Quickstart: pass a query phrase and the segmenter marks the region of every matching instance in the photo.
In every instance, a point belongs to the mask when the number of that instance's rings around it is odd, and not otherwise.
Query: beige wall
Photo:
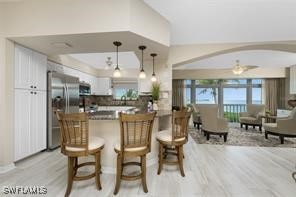
[[[292,52],[296,53],[296,41],[286,41],[284,42],[280,41],[278,42],[252,43],[243,43],[209,44],[184,45],[174,46],[170,47],[169,57],[169,61],[173,64],[173,67],[177,67],[177,66],[193,62],[201,59],[210,57],[221,54],[238,51],[245,50],[276,50],[281,51]]]
[[[170,36],[170,29],[168,21],[166,20],[142,1],[136,0],[27,0],[8,3],[3,4],[3,15],[6,20],[5,27],[5,33],[7,37],[39,36],[44,35],[58,35],[90,33],[117,32],[130,31],[164,45],[169,46]]]
[[[257,69],[252,69],[245,72],[240,75],[234,75],[231,70],[232,69],[208,69],[188,70],[173,70],[173,79],[216,79],[247,78],[282,78],[286,77],[286,73],[285,68],[255,68]]]
[[[123,31],[128,30],[129,24],[129,0],[27,0],[25,1],[6,3],[4,4],[5,12],[4,12],[7,22],[5,26],[6,33],[9,37],[45,35],[72,34],[98,32],[104,32]]]
[[[0,171],[1,167],[9,165],[13,162],[14,149],[13,118],[13,113],[14,109],[13,104],[14,97],[13,92],[13,73],[14,47],[13,43],[7,40],[2,36],[0,34],[0,94]]]
[[[170,45],[170,25],[168,21],[142,1],[136,0],[131,0],[130,13],[130,30],[135,33],[143,36],[147,38],[165,45],[168,46]]]
[[[198,45],[184,45],[174,46],[170,47],[169,56],[169,61],[174,65],[172,66],[176,66],[192,62],[192,61],[196,60],[201,57],[204,57],[208,55],[217,53],[223,51],[231,50],[231,49],[243,46],[242,44],[200,44]]]

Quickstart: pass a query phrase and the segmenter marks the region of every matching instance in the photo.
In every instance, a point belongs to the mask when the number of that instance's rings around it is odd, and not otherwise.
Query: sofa
[[[296,137],[296,107],[294,107],[289,116],[285,118],[278,118],[276,119],[276,123],[263,123],[263,125],[265,133],[265,138],[268,139],[268,135],[274,135],[279,136],[280,141],[282,145],[284,142],[284,138],[287,137]]]

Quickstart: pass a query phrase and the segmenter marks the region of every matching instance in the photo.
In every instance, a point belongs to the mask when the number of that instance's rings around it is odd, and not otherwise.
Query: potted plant
[[[153,110],[158,110],[157,100],[158,102],[160,95],[160,83],[156,82],[153,82],[152,84],[151,91],[153,102]]]

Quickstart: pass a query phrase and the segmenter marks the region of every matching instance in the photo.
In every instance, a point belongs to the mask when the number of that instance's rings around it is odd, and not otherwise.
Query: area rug
[[[239,124],[231,124],[230,126],[230,130],[229,130],[227,142],[224,142],[223,137],[219,137],[218,135],[211,135],[209,140],[207,142],[206,138],[201,131],[196,128],[193,127],[193,126],[189,128],[189,133],[194,140],[197,144],[207,144],[224,145],[241,146],[245,146],[268,147],[289,147],[296,148],[296,138],[285,138],[284,144],[281,144],[278,136],[276,136],[268,135],[268,139],[265,139],[264,132],[261,133],[258,129],[249,128],[248,130],[239,127]]]

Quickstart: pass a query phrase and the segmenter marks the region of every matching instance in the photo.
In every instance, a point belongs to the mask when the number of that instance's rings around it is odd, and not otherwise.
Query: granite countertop
[[[95,112],[89,112],[89,119],[92,120],[118,120],[119,118],[119,114],[118,116],[119,111],[97,111]],[[173,113],[169,110],[158,110],[156,116],[157,117],[169,116]],[[124,113],[130,114],[143,113],[148,113],[145,111],[146,112],[140,111],[136,111],[130,110],[132,111],[125,111]]]

